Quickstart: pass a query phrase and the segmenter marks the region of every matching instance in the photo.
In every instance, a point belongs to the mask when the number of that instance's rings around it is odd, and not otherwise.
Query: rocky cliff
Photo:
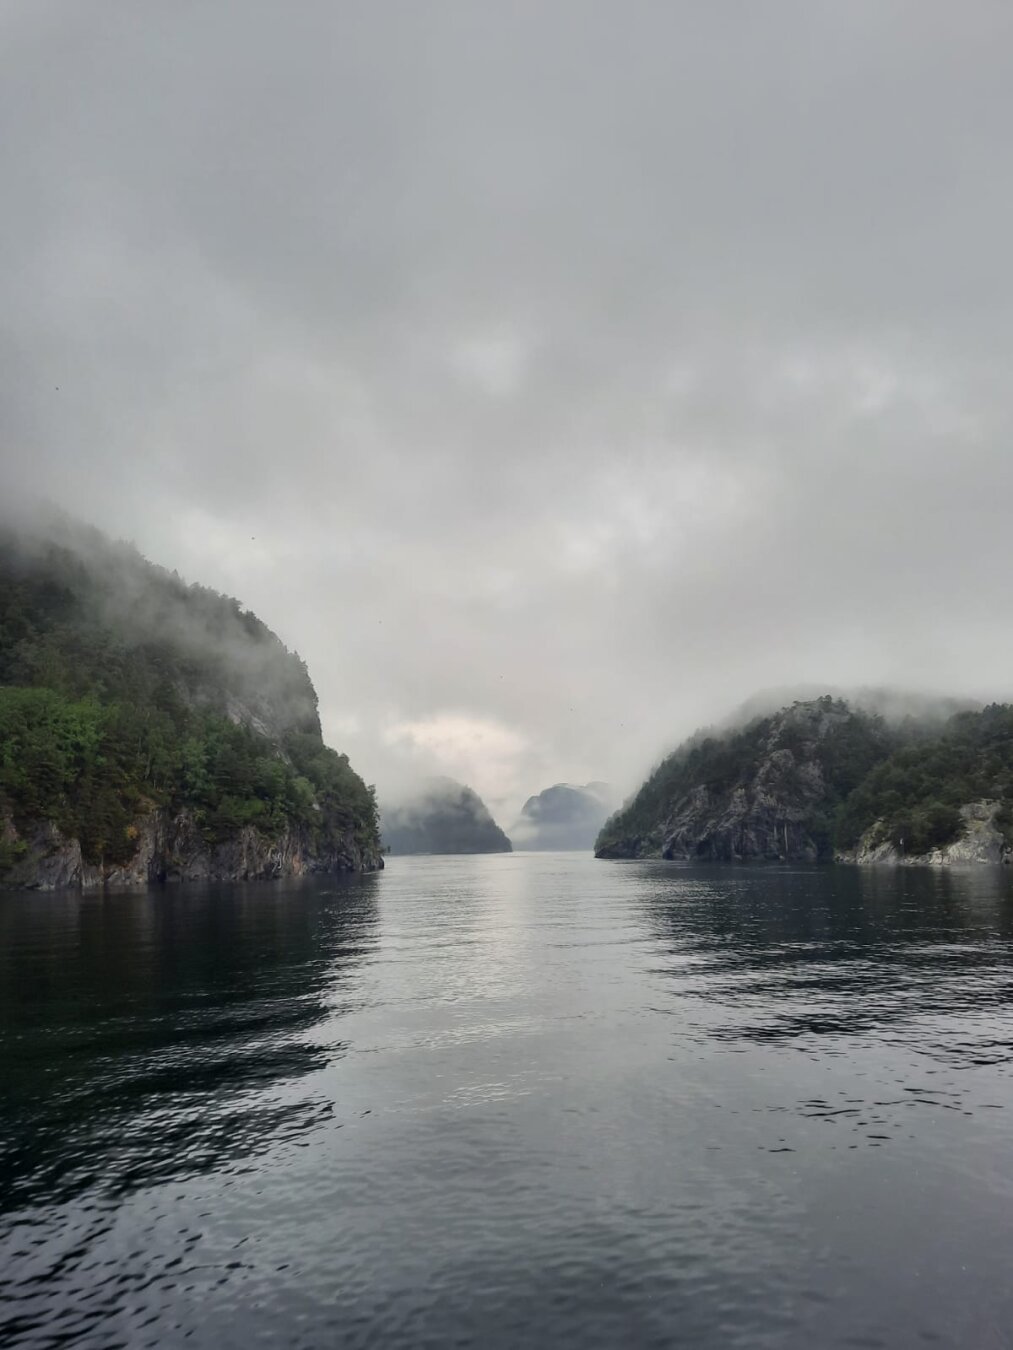
[[[631,801],[605,824],[596,846],[598,857],[653,857],[716,860],[787,860],[946,865],[1007,862],[1013,859],[1013,706],[1000,704],[940,717],[936,699],[924,718],[905,711],[894,723],[830,696],[799,702],[722,735],[698,735],[662,762]]]
[[[698,736],[667,758],[650,777],[633,799],[606,823],[596,843],[596,856],[607,858],[654,857],[716,861],[781,860],[818,861],[833,856],[832,812],[835,806],[887,750],[886,734],[879,719],[854,711],[846,702],[827,697],[795,704],[725,736]]]
[[[31,531],[0,527],[0,885],[32,887],[130,885],[177,879],[239,879],[382,867],[374,796],[346,760],[322,743],[315,691],[302,661],[240,603],[155,567],[134,550],[72,522],[51,520]]]

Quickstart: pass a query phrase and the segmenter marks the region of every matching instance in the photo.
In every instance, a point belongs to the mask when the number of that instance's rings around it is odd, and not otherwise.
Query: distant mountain
[[[654,857],[716,861],[769,860],[887,862],[1001,862],[1013,859],[1013,707],[1001,704],[945,716],[945,708],[894,701],[894,721],[827,695],[793,704],[724,733],[699,733],[662,761],[631,800],[605,823],[596,844],[596,856],[608,858]]]
[[[511,831],[511,837],[516,847],[528,850],[592,850],[597,836],[616,800],[610,786],[599,781],[580,786],[559,783],[526,800],[518,821]]]
[[[427,780],[411,795],[396,802],[382,804],[380,828],[384,845],[393,854],[452,854],[511,852],[511,841],[496,823],[481,798],[470,788],[450,778],[439,777]]]
[[[342,756],[322,743],[315,691],[302,661],[238,601],[183,580],[143,558],[137,550],[69,519],[49,519],[30,530],[0,525],[0,885],[32,887],[134,885],[169,879],[239,879],[382,867],[373,794]]]

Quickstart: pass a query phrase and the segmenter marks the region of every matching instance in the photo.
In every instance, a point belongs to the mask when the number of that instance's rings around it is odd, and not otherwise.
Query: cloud
[[[510,800],[524,789],[525,757],[529,749],[525,738],[509,727],[490,719],[458,713],[438,713],[420,720],[399,722],[386,727],[383,733],[384,744],[394,750],[412,785],[421,782],[437,770],[471,786],[484,798],[487,794],[494,800]]]
[[[1,488],[40,491],[191,578],[234,592],[306,658],[319,690],[324,728],[370,780],[396,779],[421,758],[513,807],[551,782],[604,779],[625,789],[665,746],[764,687],[801,682],[903,684],[1010,695],[1013,647],[1009,528],[1013,287],[1007,257],[1013,214],[1005,135],[1013,105],[1007,66],[1013,14],[1001,5],[958,11],[941,0],[865,0],[738,7],[575,0],[495,6],[309,1],[284,14],[266,0],[214,0],[199,7],[140,3],[72,13],[57,4],[8,4],[0,18],[0,168],[5,186],[0,293]],[[457,721],[506,736],[473,754]]]
[[[465,381],[469,381],[490,396],[502,398],[519,393],[526,371],[529,356],[524,343],[516,334],[491,332],[484,334],[480,333],[455,343],[451,348],[450,365]]]

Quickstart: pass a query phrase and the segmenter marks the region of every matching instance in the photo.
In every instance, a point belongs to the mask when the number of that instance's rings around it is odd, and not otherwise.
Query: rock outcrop
[[[863,864],[952,866],[983,864],[1007,864],[1013,861],[1013,849],[996,820],[1003,806],[1000,802],[983,800],[964,805],[959,811],[962,822],[962,834],[953,842],[919,853],[907,852],[903,845],[882,837],[882,825],[879,821],[865,833],[855,849],[838,851],[835,858],[841,862]]]
[[[845,702],[827,697],[794,705],[724,737],[697,737],[663,762],[632,801],[609,820],[598,838],[595,855],[606,858],[654,857],[708,861],[813,861],[831,859],[833,851],[830,811],[835,802],[885,751],[879,720],[853,710]]]
[[[937,699],[922,719],[906,713],[894,723],[828,695],[789,706],[724,734],[698,735],[662,762],[637,793],[604,827],[596,845],[597,856],[612,858],[654,857],[719,861],[784,860],[945,866],[1013,862],[1013,705],[992,704],[943,716]]]

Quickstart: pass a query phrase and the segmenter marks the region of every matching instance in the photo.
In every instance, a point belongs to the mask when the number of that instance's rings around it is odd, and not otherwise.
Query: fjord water
[[[695,868],[659,863],[603,863],[577,854],[392,859],[382,876],[108,896],[0,896],[0,1342],[13,1345],[374,1346],[1006,1346],[1013,1326],[1013,888],[1007,871]]]

